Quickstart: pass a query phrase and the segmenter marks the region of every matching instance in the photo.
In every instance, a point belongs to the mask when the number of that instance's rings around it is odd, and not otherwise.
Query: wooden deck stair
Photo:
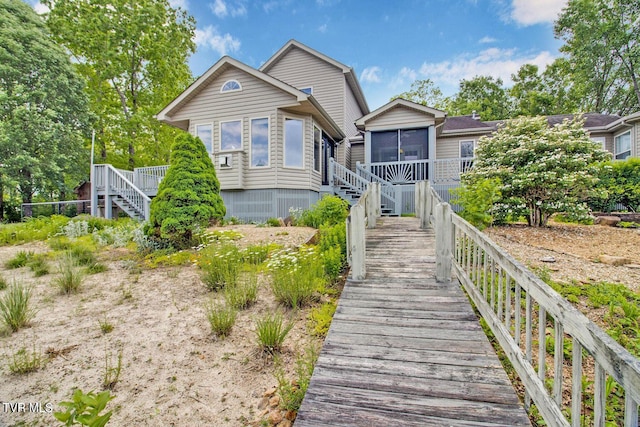
[[[458,282],[438,283],[434,280],[435,262],[435,238],[432,230],[420,230],[418,218],[381,218],[376,229],[367,230],[366,250],[367,278],[362,282],[349,281],[345,287],[303,403],[295,423],[296,427],[359,426],[446,426],[463,425],[486,426],[529,426],[529,420]]]

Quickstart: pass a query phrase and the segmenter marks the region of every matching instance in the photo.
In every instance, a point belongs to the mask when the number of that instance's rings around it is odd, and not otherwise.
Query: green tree
[[[88,175],[88,158],[83,137],[88,128],[89,118],[83,80],[77,74],[63,49],[54,42],[42,20],[28,4],[18,0],[0,0],[0,189],[16,188],[23,203],[31,202],[35,196],[63,198],[83,176]],[[4,215],[4,209],[0,209],[0,215]],[[3,196],[0,200],[0,208],[3,202]]]
[[[509,118],[511,114],[511,110],[509,98],[507,93],[500,78],[495,79],[490,76],[477,76],[469,80],[464,79],[460,82],[459,91],[451,101],[449,111],[449,115],[469,115],[474,111],[479,114],[482,120],[499,120]]]
[[[583,119],[579,118],[549,127],[545,117],[523,118],[507,120],[492,136],[484,136],[479,140],[474,167],[471,171],[463,175],[463,182],[471,184],[483,179],[499,179],[502,184],[500,189],[501,197],[496,207],[496,218],[526,216],[530,226],[546,226],[549,216],[556,212],[565,212],[575,214],[586,213],[585,201],[591,193],[598,180],[598,168],[597,163],[609,159],[611,155],[592,142],[583,126]]]
[[[423,80],[417,80],[412,83],[409,91],[401,93],[391,98],[391,100],[401,98],[407,100],[426,106],[442,110],[446,110],[448,103],[448,98],[445,98],[440,89],[429,79],[425,79]]]
[[[587,103],[583,109],[600,112],[615,113],[622,115],[637,111],[640,107],[640,2],[633,0],[570,0],[555,23],[555,35],[566,43],[560,48],[567,56],[572,68],[573,81],[584,87],[584,93]]]
[[[223,200],[219,194],[220,187],[214,167],[204,145],[201,140],[183,131],[176,139],[172,148],[171,163],[165,177],[160,184],[157,196],[152,200],[150,208],[150,218],[146,233],[153,238],[166,239],[176,247],[181,248],[190,246],[193,242],[193,232],[198,227],[207,226],[214,222],[222,220],[226,212]]]
[[[615,208],[616,204],[620,203],[628,210],[636,212],[640,211],[640,158],[630,158],[624,161],[613,161],[601,164],[599,175],[600,181],[597,186],[601,191],[589,200],[589,204],[592,209],[597,210],[610,212]]]
[[[44,4],[51,8],[47,22],[57,39],[72,52],[87,80],[92,109],[99,118],[97,140],[99,158],[130,169],[139,164],[166,163],[170,143],[177,134],[177,130],[160,123],[152,117],[192,81],[187,59],[195,50],[194,38],[195,20],[183,10],[171,8],[168,0],[95,0],[87,1],[65,0],[44,0]]]
[[[537,65],[531,64],[523,64],[516,74],[512,74],[513,85],[508,91],[514,106],[513,116],[534,116],[556,114],[555,101],[552,94],[546,90],[545,83]]]

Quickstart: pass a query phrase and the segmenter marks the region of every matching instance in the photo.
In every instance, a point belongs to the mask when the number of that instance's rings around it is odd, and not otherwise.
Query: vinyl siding
[[[312,120],[310,116],[285,115],[290,117],[303,119],[305,123],[304,134],[305,151],[304,169],[284,168],[283,141],[284,113],[277,107],[296,104],[296,98],[240,70],[230,69],[223,73],[172,117],[177,120],[190,120],[189,131],[194,135],[196,124],[213,124],[213,139],[214,153],[212,157],[222,190],[261,189],[286,188],[319,191],[321,177],[319,173],[312,171]],[[269,118],[269,168],[250,168],[251,119],[262,118]],[[242,151],[237,151],[220,153],[220,121],[238,120],[242,119]],[[242,91],[225,93],[220,93],[220,87],[230,78],[239,81],[242,86]],[[232,168],[220,168],[219,155],[230,154],[232,158]]]
[[[635,130],[635,144],[632,143],[632,156],[636,157],[640,157],[640,122],[636,122],[634,126]]]
[[[412,109],[399,106],[367,121],[366,126],[367,130],[390,128],[388,129],[396,129],[405,127],[422,126],[420,127],[434,125],[434,119],[428,117],[423,113]]]
[[[294,47],[276,63],[270,68],[268,74],[296,88],[312,87],[314,97],[340,127],[345,130],[345,91],[346,83],[345,78],[341,70],[326,62],[298,48]]]
[[[350,170],[355,170],[356,168],[357,162],[365,163],[365,150],[364,143],[353,143],[351,146]]]
[[[364,115],[364,113],[360,108],[356,100],[356,98],[350,86],[345,82],[346,93],[345,104],[345,124],[343,129],[346,136],[349,137],[357,135],[358,131],[355,125],[355,121]]]
[[[436,142],[436,159],[459,158],[459,142],[462,140],[479,139],[476,137],[458,137],[454,137],[438,138]]]

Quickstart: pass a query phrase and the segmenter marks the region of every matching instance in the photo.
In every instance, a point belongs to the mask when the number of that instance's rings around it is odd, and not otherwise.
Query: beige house
[[[398,98],[371,112],[353,69],[295,40],[290,40],[257,70],[228,56],[224,56],[156,116],[159,120],[188,131],[202,140],[215,165],[228,215],[251,221],[264,221],[271,217],[287,217],[290,208],[307,208],[326,193],[337,194],[351,201],[355,200],[371,181],[381,182],[383,210],[390,215],[413,211],[413,183],[428,178],[446,200],[449,196],[448,189],[458,185],[460,173],[470,166],[478,139],[495,131],[498,122],[484,122],[477,116],[447,117],[445,112]],[[111,215],[111,206],[115,204],[133,216],[148,218],[148,205],[167,167],[141,168],[131,171],[116,170],[109,165],[95,165],[92,172],[94,214]],[[587,114],[585,126],[597,140],[618,159],[640,155],[640,112],[624,118],[598,114]],[[550,116],[549,121],[552,125],[569,116]]]

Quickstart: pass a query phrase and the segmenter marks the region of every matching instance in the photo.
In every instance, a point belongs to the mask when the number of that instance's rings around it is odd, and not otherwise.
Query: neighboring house
[[[496,131],[497,122],[483,122],[476,116],[447,117],[445,112],[398,98],[371,112],[353,69],[292,39],[257,70],[228,56],[223,57],[157,115],[159,120],[187,131],[201,138],[215,165],[228,215],[246,220],[263,221],[271,217],[286,217],[290,208],[307,208],[325,193],[338,194],[350,201],[355,200],[371,180],[381,182],[384,212],[396,214],[413,211],[413,183],[428,178],[443,197],[448,198],[448,189],[458,185],[459,174],[471,166],[478,138]],[[94,215],[111,216],[111,206],[115,204],[133,216],[148,217],[149,198],[155,194],[167,167],[140,168],[133,172],[117,170],[108,165],[95,165],[92,171]],[[585,114],[585,125],[594,140],[598,141],[618,159],[640,155],[640,112],[623,118],[598,114]],[[550,124],[557,123],[570,115],[548,117]]]

